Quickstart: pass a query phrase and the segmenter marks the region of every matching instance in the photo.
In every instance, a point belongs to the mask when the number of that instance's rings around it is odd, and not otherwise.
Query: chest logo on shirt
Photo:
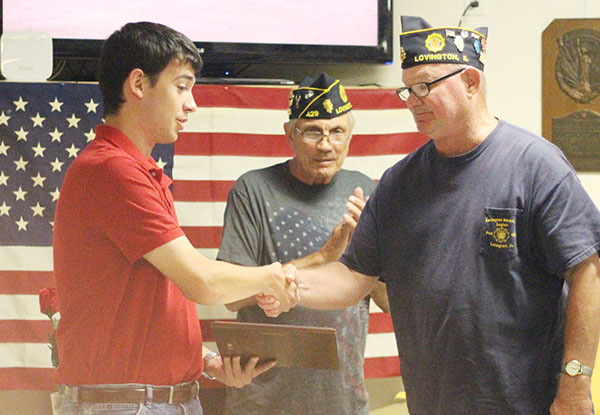
[[[515,226],[515,219],[509,218],[486,218],[486,227],[485,234],[488,238],[489,243],[491,247],[500,248],[514,248],[514,241],[510,241],[516,237]]]
[[[498,226],[497,226],[493,233],[493,238],[494,238],[496,242],[503,244],[507,242],[511,236],[515,237],[515,233],[511,234],[506,227]]]
[[[517,222],[522,211],[521,209],[509,208],[485,208],[485,212],[481,244],[481,249],[484,254],[496,256],[499,255],[507,260],[513,258],[518,254],[517,245]]]

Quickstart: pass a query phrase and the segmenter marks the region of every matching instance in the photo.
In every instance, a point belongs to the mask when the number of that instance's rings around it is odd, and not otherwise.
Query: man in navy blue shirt
[[[419,131],[432,140],[386,171],[364,209],[348,249],[338,261],[318,268],[297,271],[296,282],[300,290],[300,306],[329,309],[344,307],[360,299],[378,278],[386,282],[410,415],[455,414],[531,415],[536,414],[593,414],[590,387],[600,328],[600,213],[583,188],[576,173],[559,149],[543,138],[494,117],[487,109],[484,74],[487,29],[433,28],[419,17],[403,17],[400,39],[404,87],[398,89],[398,96],[407,103]],[[265,297],[258,300],[269,316],[279,313]]]

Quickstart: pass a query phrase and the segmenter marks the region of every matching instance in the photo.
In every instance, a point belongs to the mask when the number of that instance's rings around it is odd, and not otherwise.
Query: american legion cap
[[[290,119],[296,119],[300,118],[311,119],[329,119],[337,117],[352,110],[352,106],[340,81],[335,79],[323,72],[317,78],[305,77],[298,86],[290,92],[288,113]]]
[[[486,53],[487,27],[481,27],[474,30],[457,27],[441,27],[433,28],[430,24],[420,17],[410,16],[401,16],[402,31],[400,38],[402,69],[405,69],[422,64],[445,63],[467,64],[483,71],[486,60]]]

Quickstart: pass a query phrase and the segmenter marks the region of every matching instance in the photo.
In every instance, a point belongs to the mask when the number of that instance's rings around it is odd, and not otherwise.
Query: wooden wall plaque
[[[542,135],[559,147],[577,170],[590,171],[600,171],[600,19],[555,19],[542,33]]]

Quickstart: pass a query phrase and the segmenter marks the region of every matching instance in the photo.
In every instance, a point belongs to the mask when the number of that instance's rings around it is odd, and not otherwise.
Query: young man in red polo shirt
[[[182,408],[189,414],[201,414],[197,382],[203,371],[229,385],[241,387],[273,365],[256,366],[257,357],[241,368],[239,358],[216,358],[204,350],[195,304],[224,304],[261,293],[273,295],[286,307],[293,302],[295,284],[287,283],[280,264],[250,268],[209,260],[198,253],[185,236],[178,223],[169,186],[171,182],[150,156],[154,144],[174,142],[191,112],[197,108],[191,91],[202,65],[197,49],[187,37],[163,25],[145,22],[128,24],[111,35],[104,45],[100,63],[100,87],[103,95],[105,123],[96,127],[96,138],[71,165],[65,177],[56,211],[54,235],[54,267],[61,317],[58,335],[60,362],[57,373],[57,381],[67,387],[58,413],[71,414],[123,411],[118,413],[179,414]]]

